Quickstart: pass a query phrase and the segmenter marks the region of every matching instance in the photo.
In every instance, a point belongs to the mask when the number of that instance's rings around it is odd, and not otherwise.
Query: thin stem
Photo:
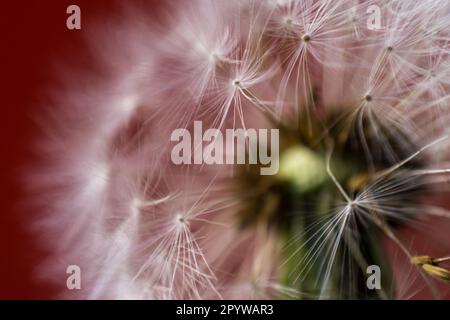
[[[448,138],[448,134],[439,138],[424,146],[405,159],[396,164],[391,167],[376,174],[375,179],[381,178],[390,174],[398,169],[419,155],[424,151]]]
[[[447,262],[445,261],[450,261],[450,256],[448,256],[446,257],[439,258],[435,258],[434,257],[433,262],[439,264],[437,263]]]
[[[346,242],[349,249],[352,255],[356,262],[359,266],[361,270],[366,270],[368,266],[368,264],[361,251],[358,246],[357,242],[350,236],[346,233],[344,235],[344,241]],[[379,289],[381,290],[376,290],[376,292],[382,300],[388,300],[388,296],[384,289]]]
[[[389,238],[394,241],[394,242],[408,258],[410,261],[413,255],[401,241],[393,232],[391,228],[387,224],[383,218],[375,212],[371,211],[372,215],[371,216],[377,225],[385,234]],[[430,290],[433,296],[437,299],[441,299],[439,294],[435,287],[419,265],[415,265],[419,273],[422,277],[426,283]]]
[[[334,175],[332,171],[330,166],[331,160],[332,150],[333,146],[331,143],[331,146],[327,155],[326,166],[326,170],[328,174],[340,192],[346,200],[349,205],[353,204],[353,202],[339,182]]]

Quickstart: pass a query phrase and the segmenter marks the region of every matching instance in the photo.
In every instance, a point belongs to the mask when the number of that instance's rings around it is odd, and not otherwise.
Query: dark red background
[[[35,268],[46,254],[37,244],[26,229],[28,221],[34,219],[34,212],[25,210],[22,205],[26,196],[21,185],[24,166],[32,160],[31,146],[39,130],[33,120],[32,115],[39,111],[40,92],[47,82],[51,81],[52,75],[49,66],[54,59],[65,59],[69,61],[83,61],[84,66],[90,61],[83,39],[83,33],[89,32],[89,20],[110,17],[119,9],[114,0],[79,0],[75,1],[61,0],[18,0],[16,1],[4,1],[0,7],[0,29],[2,45],[0,51],[1,71],[0,151],[0,240],[0,299],[43,299],[55,297],[59,289],[42,281],[37,281],[34,275]],[[82,30],[71,31],[66,28],[66,8],[72,4],[76,4],[82,8]],[[441,231],[445,233],[448,228],[441,224]]]
[[[83,28],[91,18],[109,15],[118,8],[114,1],[102,0],[89,1],[85,0],[70,1],[64,0],[22,0],[20,1],[3,1],[0,7],[0,29],[2,46],[0,50],[1,74],[0,151],[0,241],[0,299],[24,299],[51,298],[55,296],[57,289],[41,281],[36,281],[33,275],[34,269],[45,254],[43,250],[38,248],[26,228],[26,219],[33,219],[33,212],[27,212],[22,205],[25,195],[20,184],[24,166],[31,155],[30,146],[38,130],[32,118],[32,113],[37,112],[40,90],[51,77],[49,66],[53,58],[81,59],[86,58],[86,49],[83,43],[83,32],[89,32],[88,28]],[[73,3],[80,6],[82,14],[82,29],[73,31],[66,29],[66,8]]]

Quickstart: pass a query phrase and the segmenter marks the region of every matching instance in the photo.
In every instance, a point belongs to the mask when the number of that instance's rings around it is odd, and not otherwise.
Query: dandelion
[[[49,133],[41,140],[46,161],[35,173],[34,185],[46,194],[38,193],[43,226],[49,238],[58,236],[60,246],[49,243],[59,262],[78,261],[84,269],[86,298],[193,299],[243,299],[412,298],[423,291],[426,297],[445,298],[450,272],[448,266],[449,242],[436,228],[450,223],[449,201],[437,201],[437,197],[448,197],[450,136],[448,130],[450,87],[449,33],[450,7],[447,1],[433,0],[351,1],[311,0],[249,1],[186,1],[162,5],[157,24],[146,10],[126,10],[120,25],[104,25],[107,30],[122,30],[117,38],[105,35],[100,43],[93,39],[93,56],[102,57],[101,66],[111,72],[105,73],[104,85],[94,84],[86,91],[71,81],[53,97],[52,116],[44,120]],[[260,175],[260,164],[229,165],[176,164],[170,161],[172,132],[180,127],[192,131],[194,121],[201,121],[204,129],[279,128],[279,172],[274,175]],[[376,264],[382,269],[382,290],[372,290],[366,286],[367,267]],[[368,7],[378,4],[382,26],[376,30],[367,29]],[[88,83],[94,75],[79,72],[80,83]],[[413,242],[416,235],[427,232],[424,243]]]

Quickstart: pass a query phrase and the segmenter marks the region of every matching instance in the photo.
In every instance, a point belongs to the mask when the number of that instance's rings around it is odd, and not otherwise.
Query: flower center
[[[342,195],[336,187],[326,170],[327,154],[331,151],[330,170],[348,194],[356,195],[376,179],[378,174],[413,153],[414,149],[411,142],[406,135],[377,124],[377,131],[372,131],[369,119],[362,119],[360,130],[355,130],[352,121],[349,120],[334,126],[330,124],[336,123],[339,114],[330,115],[325,121],[312,120],[310,129],[306,119],[301,119],[298,128],[283,127],[280,131],[280,150],[279,173],[273,176],[262,176],[257,166],[245,169],[236,177],[242,188],[237,196],[241,199],[240,219],[244,225],[251,225],[260,222],[283,227],[289,226],[300,215],[314,213],[320,215],[331,210],[343,202]],[[409,163],[409,167],[417,168],[421,165],[417,161]],[[371,101],[372,97],[366,94],[365,101]],[[406,197],[411,190],[405,190],[405,194],[398,195]],[[396,151],[396,156],[392,156],[392,150]],[[325,132],[323,128],[328,128]]]
[[[336,265],[353,271],[352,279],[335,281],[348,281],[357,286],[365,283],[365,269],[361,268],[362,264],[384,264],[384,259],[377,252],[375,244],[380,242],[380,231],[375,225],[368,223],[367,217],[358,212],[369,206],[371,212],[366,214],[383,215],[390,226],[395,227],[397,220],[389,220],[391,215],[395,216],[394,212],[385,212],[405,204],[417,207],[418,181],[408,180],[408,185],[404,184],[403,177],[394,177],[379,188],[369,188],[378,181],[379,174],[411,155],[415,150],[405,133],[387,128],[378,122],[376,127],[378,131],[374,131],[370,119],[361,119],[359,130],[355,130],[354,121],[348,120],[339,121],[341,114],[335,113],[322,120],[301,118],[298,126],[284,126],[280,131],[280,157],[278,174],[271,176],[261,175],[257,166],[243,169],[236,177],[240,187],[236,196],[239,200],[238,218],[243,228],[259,227],[263,226],[279,235],[279,240],[284,248],[280,255],[292,263],[284,263],[280,271],[286,285],[297,287],[301,290],[315,290],[319,275],[302,275],[302,269],[319,270],[323,267],[307,259],[318,246],[322,248],[333,247],[335,239],[340,239],[340,244],[336,249]],[[422,167],[417,159],[407,164],[402,170],[414,170]],[[349,234],[339,234],[340,223],[349,223],[345,229]],[[366,291],[367,287],[362,286],[359,291],[369,296],[375,293]],[[362,195],[369,195],[370,199],[361,201]],[[342,194],[343,190],[348,195],[349,203]],[[340,215],[339,209],[345,206],[344,214]],[[359,237],[356,241],[352,232]],[[391,155],[394,149],[397,156]],[[333,172],[331,177],[327,168]],[[336,287],[343,285],[335,283]]]

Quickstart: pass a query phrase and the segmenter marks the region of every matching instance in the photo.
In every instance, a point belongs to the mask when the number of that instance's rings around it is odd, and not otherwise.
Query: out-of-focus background
[[[83,24],[93,18],[100,19],[106,15],[110,18],[116,8],[113,1],[103,0],[90,1],[86,0],[21,0],[19,1],[3,1],[0,7],[0,35],[1,47],[0,51],[1,71],[0,159],[0,299],[42,299],[54,297],[58,288],[51,286],[43,281],[38,281],[35,275],[35,268],[42,260],[46,253],[30,235],[27,222],[35,219],[36,214],[26,207],[25,195],[21,186],[21,179],[26,179],[24,173],[26,165],[33,156],[31,150],[33,138],[37,135],[38,129],[32,115],[39,111],[41,99],[39,92],[53,78],[52,61],[62,58],[89,66],[90,59],[83,41],[83,33],[88,31]],[[71,31],[66,28],[66,9],[71,3],[82,7],[82,29]],[[65,274],[61,274],[61,284],[65,284]]]
[[[58,291],[64,287],[67,274],[54,275],[54,279],[61,278],[61,286],[52,285],[45,281],[39,280],[36,273],[36,268],[48,254],[32,236],[29,230],[30,223],[36,219],[36,213],[28,206],[23,186],[26,179],[27,165],[33,162],[32,146],[39,130],[32,116],[39,113],[44,98],[41,94],[46,85],[51,83],[55,73],[52,67],[54,61],[71,61],[75,64],[88,68],[93,62],[83,41],[84,34],[89,31],[89,21],[101,19],[113,19],[114,15],[118,11],[117,2],[110,0],[16,0],[2,2],[0,9],[0,38],[2,43],[0,51],[1,71],[0,151],[0,299],[48,299],[55,298]],[[65,8],[74,3],[82,8],[82,30],[67,30],[66,25],[67,14]],[[448,228],[449,224],[441,221],[436,221],[436,231],[444,242],[449,239]],[[443,286],[444,292],[449,295],[448,286]],[[420,236],[416,236],[415,243],[421,243]],[[448,248],[449,242],[441,244],[443,248]],[[438,252],[435,254],[444,254],[447,252]]]

